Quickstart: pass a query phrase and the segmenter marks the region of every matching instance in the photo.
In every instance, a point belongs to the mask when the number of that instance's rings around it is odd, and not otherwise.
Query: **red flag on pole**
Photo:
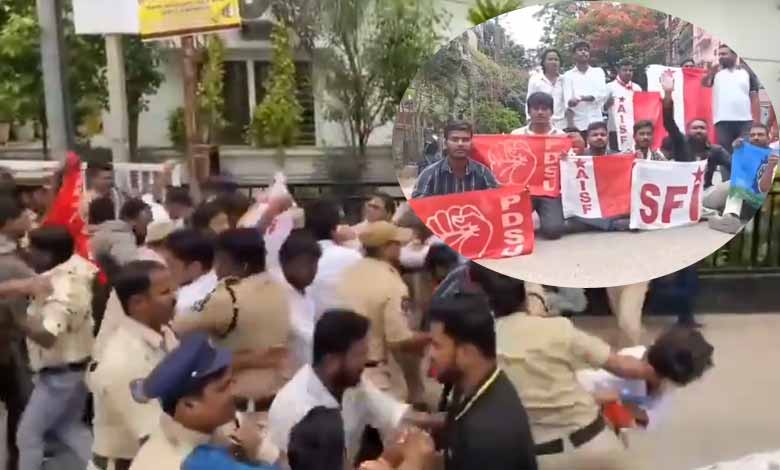
[[[638,122],[642,120],[649,120],[654,123],[654,141],[652,145],[652,149],[659,149],[664,138],[668,135],[663,124],[663,119],[662,98],[660,93],[656,92],[635,92],[633,97],[634,111],[634,123]]]
[[[89,238],[86,228],[86,224],[79,211],[81,200],[83,196],[83,181],[81,167],[81,161],[75,153],[70,152],[67,156],[63,171],[62,184],[42,225],[47,226],[59,225],[66,227],[73,238],[75,252],[86,259],[90,259]],[[107,281],[102,270],[99,275],[102,282]]]

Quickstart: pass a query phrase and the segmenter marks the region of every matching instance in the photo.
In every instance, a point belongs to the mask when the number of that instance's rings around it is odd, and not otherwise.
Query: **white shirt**
[[[591,102],[580,101],[572,110],[574,114],[573,118],[574,124],[580,131],[585,131],[591,122],[603,122],[602,108],[607,96],[606,77],[603,69],[596,67],[590,67],[583,73],[575,67],[565,73],[563,78],[564,98],[567,107],[570,100],[574,98],[579,98],[590,95],[595,97],[595,101]]]
[[[565,113],[566,109],[566,103],[563,92],[563,77],[561,74],[554,83],[551,82],[543,72],[537,72],[532,74],[529,80],[528,85],[527,99],[532,94],[536,92],[542,92],[552,95],[554,104],[552,120],[553,126],[562,129],[566,127]],[[526,105],[526,115],[529,115],[528,110]]]
[[[285,277],[282,270],[268,272],[272,277],[283,286],[289,302],[290,322],[290,334],[288,345],[293,357],[295,372],[304,365],[312,364],[313,344],[313,337],[315,326],[315,304],[309,293],[308,289],[303,293],[293,287]]]
[[[291,380],[277,394],[269,411],[269,428],[271,442],[284,452],[287,451],[290,433],[293,427],[304,418],[311,409],[321,406],[341,410],[345,434],[345,441],[348,463],[353,462],[359,450],[363,433],[366,426],[371,426],[386,434],[396,430],[411,407],[398,401],[391,396],[381,391],[364,379],[357,386],[345,391],[340,405],[319,379],[310,365],[300,369]]]
[[[511,131],[511,135],[539,135],[562,136],[567,134],[561,130],[553,125],[550,129],[546,134],[540,134],[536,133],[531,130],[530,124],[528,125]]]
[[[415,240],[403,246],[402,247],[400,253],[400,263],[404,268],[411,269],[418,269],[424,267],[427,256],[431,246],[435,244],[445,244],[439,239],[433,235],[423,242]]]
[[[318,319],[326,310],[343,306],[344,302],[337,293],[344,271],[362,258],[360,253],[353,249],[337,245],[331,240],[320,240],[319,244],[322,250],[322,255],[318,263],[318,270],[314,281],[309,288],[309,292],[314,302]]]
[[[713,86],[713,114],[714,122],[729,121],[753,121],[750,98],[750,89],[751,77],[749,73],[746,69],[739,67],[732,69],[721,69],[715,76]]]
[[[175,309],[175,315],[187,314],[192,312],[196,304],[202,301],[216,288],[218,281],[215,271],[212,270],[201,276],[189,284],[179,288],[177,292],[177,297]]]
[[[647,430],[656,429],[661,418],[668,405],[670,395],[674,394],[674,388],[670,387],[660,392],[653,398],[648,397],[646,382],[642,380],[629,380],[618,377],[602,369],[582,369],[577,372],[577,378],[586,390],[592,393],[601,389],[613,390],[639,397],[648,398],[645,403],[639,405],[647,414],[649,420]],[[620,355],[627,355],[639,359],[643,358],[647,348],[643,345],[619,350]]]
[[[642,88],[637,84],[631,81],[627,86],[617,78],[607,84],[607,98],[614,98],[614,103],[609,110],[608,128],[609,132],[617,132],[617,116],[616,112],[620,104],[618,99],[621,97],[625,97],[633,102],[633,92],[642,92]],[[628,131],[633,137],[633,128]],[[634,107],[631,103],[631,109]]]

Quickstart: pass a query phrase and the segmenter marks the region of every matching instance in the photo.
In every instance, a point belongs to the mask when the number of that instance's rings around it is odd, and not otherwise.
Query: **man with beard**
[[[498,187],[497,181],[489,168],[471,158],[472,150],[473,127],[470,123],[463,121],[453,121],[445,127],[446,157],[427,167],[419,176],[412,195],[413,198],[419,198],[471,191],[491,189]]]
[[[755,74],[744,66],[737,64],[737,55],[728,45],[722,44],[718,51],[718,64],[710,69],[708,74],[704,77],[702,83],[704,87],[713,87],[713,115],[719,144],[731,154],[733,150],[732,145],[737,138],[745,135],[749,130],[751,124],[760,122],[759,83]]]
[[[729,195],[725,202],[722,216],[709,219],[709,225],[712,229],[731,234],[736,234],[755,214],[756,209],[747,204],[738,196]],[[772,150],[767,162],[760,167],[756,176],[756,185],[760,192],[762,187],[767,191],[771,188],[774,172],[778,161],[777,150]],[[751,145],[769,150],[769,128],[763,124],[759,123],[751,125],[749,133]],[[744,144],[741,137],[734,142],[734,147],[738,148]]]
[[[101,355],[99,361],[93,362],[90,366],[86,381],[94,397],[95,416],[93,424],[95,437],[91,466],[92,470],[127,470],[140,447],[141,443],[157,427],[162,411],[158,403],[139,404],[131,396],[130,383],[137,378],[147,376],[162,360],[174,344],[173,338],[167,326],[173,316],[176,286],[169,271],[162,264],[152,261],[134,261],[125,266],[112,282],[125,314],[117,320],[117,326]]]
[[[97,269],[94,265],[74,252],[74,240],[64,227],[53,226],[35,230],[30,233],[30,258],[37,272],[43,273],[51,279],[52,294],[35,296],[26,313],[15,317],[16,324],[27,338],[30,365],[36,376],[35,387],[20,422],[17,437],[20,470],[40,470],[43,464],[45,443],[53,437],[66,446],[86,467],[93,439],[89,430],[82,421],[88,394],[84,381],[84,374],[90,359],[93,343],[92,288]]]
[[[291,430],[314,408],[321,406],[341,410],[345,434],[346,468],[354,468],[364,429],[369,426],[382,431],[386,441],[390,434],[404,424],[415,424],[428,427],[434,422],[428,415],[412,411],[409,405],[403,404],[377,388],[362,377],[368,359],[369,347],[368,338],[369,320],[354,312],[346,310],[330,310],[324,314],[315,327],[312,365],[304,365],[287,384],[278,392],[269,412],[269,426],[271,441],[285,453],[288,449]]]
[[[504,373],[498,368],[496,360],[496,335],[495,324],[488,301],[482,296],[466,295],[448,299],[434,301],[430,310],[433,338],[431,354],[439,382],[455,384],[447,412],[447,425],[443,435],[445,470],[468,470],[480,468],[495,470],[534,470],[538,469],[528,417],[515,388]],[[518,337],[517,342],[526,340]]]
[[[678,127],[674,118],[674,103],[672,98],[675,84],[673,74],[663,74],[661,78],[661,85],[664,92],[663,103],[663,118],[664,126],[668,133],[668,145],[672,158],[676,161],[696,161],[707,160],[704,178],[703,206],[708,209],[721,211],[725,205],[730,185],[729,181],[731,173],[731,155],[722,146],[710,144],[708,136],[708,123],[705,119],[695,118],[689,121],[686,136],[682,133]],[[720,171],[722,182],[718,184],[713,184],[713,175],[718,168]]]

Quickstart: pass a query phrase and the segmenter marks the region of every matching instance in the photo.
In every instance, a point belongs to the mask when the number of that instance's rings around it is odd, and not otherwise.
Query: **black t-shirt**
[[[477,393],[475,400],[465,399],[450,407],[448,411],[447,429],[444,434],[445,470],[538,470],[534,444],[531,433],[527,414],[514,387],[503,372],[499,371],[486,380],[487,387],[482,394]]]

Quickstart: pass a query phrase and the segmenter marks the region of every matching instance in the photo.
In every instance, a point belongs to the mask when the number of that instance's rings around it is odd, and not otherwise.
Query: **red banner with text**
[[[560,197],[560,188],[559,161],[562,153],[567,153],[571,147],[571,141],[567,136],[473,135],[473,158],[489,167],[501,186],[527,186],[532,196]]]
[[[435,235],[462,255],[470,259],[497,258],[511,257],[530,254],[534,247],[534,232],[531,201],[527,190],[519,191],[517,187],[507,186],[496,189],[409,200],[411,207]]]

